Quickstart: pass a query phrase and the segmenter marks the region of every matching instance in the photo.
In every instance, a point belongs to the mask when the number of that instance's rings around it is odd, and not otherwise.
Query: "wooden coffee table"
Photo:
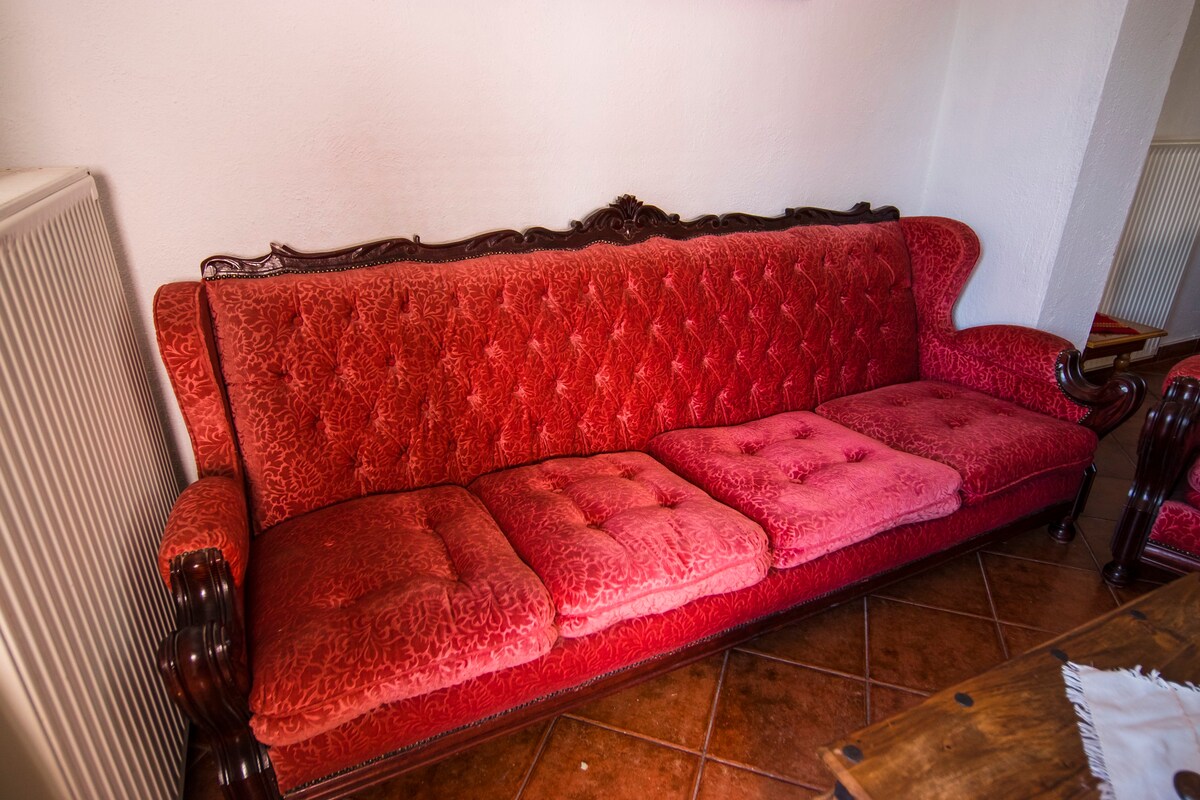
[[[1192,573],[972,679],[930,697],[920,705],[887,720],[873,724],[819,751],[841,785],[826,796],[859,800],[1009,798],[1099,798],[1098,784],[1089,771],[1072,705],[1066,697],[1061,668],[1066,659],[1104,669],[1142,666],[1144,670],[1158,669],[1168,681],[1200,683],[1200,573]]]

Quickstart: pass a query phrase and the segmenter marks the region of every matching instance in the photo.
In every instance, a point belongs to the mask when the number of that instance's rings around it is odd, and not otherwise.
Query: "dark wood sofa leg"
[[[1085,469],[1083,480],[1069,514],[1062,519],[1050,525],[1049,530],[1051,536],[1055,541],[1065,544],[1071,542],[1076,536],[1075,520],[1084,512],[1097,471],[1097,466],[1093,463]]]
[[[158,667],[170,696],[205,737],[217,758],[221,788],[226,800],[280,800],[281,796],[266,748],[256,740],[249,725],[248,680],[240,605],[227,562],[218,551],[210,549],[183,554],[171,563],[171,588],[177,614],[178,629],[164,639],[158,650]]]

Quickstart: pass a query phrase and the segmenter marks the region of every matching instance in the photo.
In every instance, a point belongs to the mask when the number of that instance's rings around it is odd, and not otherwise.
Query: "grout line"
[[[865,701],[866,724],[870,724],[872,719],[870,665],[870,640],[869,597],[863,597],[864,661]]]
[[[982,553],[977,552],[977,562],[983,577],[985,591],[992,614],[992,618],[999,641],[1002,649],[1002,653],[1005,661],[1009,660],[1010,656],[1008,648],[998,616],[994,599],[992,595],[988,574],[983,562]]]
[[[547,744],[549,738],[558,721],[557,716],[549,724],[543,734],[539,742],[532,759],[519,786],[516,794],[513,800],[520,800],[530,781],[535,768],[541,757]]]
[[[1066,563],[1050,561],[1034,558],[1027,556],[994,551],[986,548],[976,552],[984,553],[993,556],[1047,565],[1047,566],[1060,567],[1079,571],[1092,573],[1097,571],[1097,567],[1081,567]],[[1077,532],[1076,538],[1082,537],[1082,533]]]
[[[570,720],[619,734],[638,739],[674,750],[695,756],[701,755],[703,751],[636,731],[589,718],[580,716],[570,713],[565,713],[561,716]]]
[[[828,787],[824,788],[818,787],[778,773],[768,771],[758,767],[731,759],[709,756],[708,760],[714,761],[723,765],[733,767],[784,783],[808,789],[819,792],[828,791]]]
[[[753,656],[804,669],[807,669],[847,679],[861,682],[865,679],[863,675],[859,675],[825,667],[819,667],[771,654],[755,651],[747,651],[738,649],[739,651]]]
[[[882,595],[874,595],[878,598],[884,600],[942,612],[984,621],[991,621],[992,617],[984,615],[950,609],[921,602]]]
[[[924,699],[941,690],[930,690],[916,689],[885,681],[874,679],[868,682],[870,686],[876,686],[906,693],[918,696]],[[873,720],[871,724],[875,724]]]
[[[718,704],[726,675],[731,651],[727,649],[724,654],[721,668],[711,704],[708,722],[700,754],[700,761],[697,771],[691,796],[692,800],[697,800],[699,793],[706,759],[708,758],[708,751],[714,727]]]

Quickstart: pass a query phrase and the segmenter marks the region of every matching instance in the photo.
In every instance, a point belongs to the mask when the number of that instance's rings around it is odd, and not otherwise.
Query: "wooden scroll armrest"
[[[1200,379],[1176,379],[1169,387],[1164,398],[1149,411],[1141,432],[1134,478],[1125,507],[1115,530],[1112,546],[1113,560],[1103,569],[1104,579],[1114,586],[1125,586],[1133,577],[1160,508],[1189,466],[1193,455],[1200,443]]]
[[[170,580],[179,628],[163,639],[158,651],[158,667],[170,696],[204,735],[217,758],[220,781],[226,800],[277,800],[280,796],[266,748],[255,739],[249,724],[251,715],[248,701],[250,684],[240,600],[228,564],[219,550],[208,548],[181,554],[171,561]]]
[[[1059,354],[1055,367],[1055,372],[1059,388],[1072,401],[1089,409],[1080,423],[1094,430],[1102,438],[1132,416],[1139,408],[1145,396],[1146,386],[1144,379],[1131,373],[1118,373],[1101,385],[1094,384],[1087,380],[1082,371],[1082,356],[1078,350],[1068,349]]]

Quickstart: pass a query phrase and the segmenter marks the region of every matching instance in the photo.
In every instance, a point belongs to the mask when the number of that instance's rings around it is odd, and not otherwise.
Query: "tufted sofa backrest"
[[[580,250],[496,255],[442,265],[403,263],[339,272],[205,283],[221,365],[257,523],[261,529],[346,498],[444,483],[464,484],[483,473],[548,457],[642,448],[652,436],[669,429],[737,423],[789,410],[808,409],[833,397],[917,378],[916,318],[908,253],[898,222],[699,237],[685,241],[654,239],[626,247],[598,243]]]

